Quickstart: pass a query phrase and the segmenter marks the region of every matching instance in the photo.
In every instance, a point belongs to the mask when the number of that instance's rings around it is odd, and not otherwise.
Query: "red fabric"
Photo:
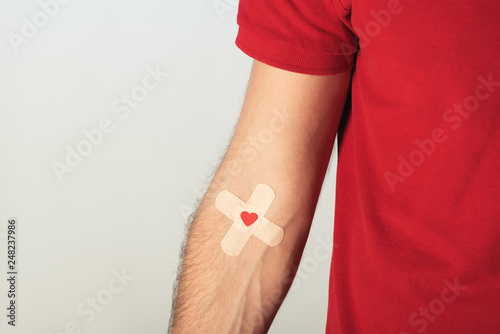
[[[251,57],[276,67],[301,73],[325,75],[353,70],[350,107],[345,110],[339,131],[339,154],[334,233],[335,246],[332,261],[326,333],[468,333],[500,333],[500,18],[500,2],[484,0],[403,1],[389,0],[241,0],[238,15],[239,32],[235,44]],[[359,44],[359,52],[355,51],[355,39]]]

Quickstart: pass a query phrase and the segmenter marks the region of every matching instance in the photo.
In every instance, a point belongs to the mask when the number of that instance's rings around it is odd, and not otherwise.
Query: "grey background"
[[[6,274],[6,230],[8,217],[17,217],[19,224],[18,327],[10,328],[2,311],[0,327],[1,333],[46,334],[72,333],[107,334],[165,333],[170,313],[171,296],[186,219],[226,146],[242,103],[252,60],[235,47],[237,4],[235,0],[206,1],[74,0],[55,6],[45,25],[16,50],[10,41],[14,33],[21,37],[25,18],[31,21],[42,9],[41,5],[56,1],[0,1],[0,233],[2,278]],[[298,276],[269,333],[323,333],[325,328],[330,257],[324,255],[332,240],[335,164],[333,157]],[[81,162],[59,180],[53,169],[54,162],[64,163],[68,146],[74,150],[85,137],[81,132],[94,130],[107,117],[114,126]],[[141,85],[149,69],[158,67],[170,75],[126,116],[113,112],[112,102]],[[92,320],[78,311],[90,298],[105,302]],[[109,283],[123,269],[130,278],[118,293],[110,292]],[[1,279],[1,310],[7,306],[6,281]]]

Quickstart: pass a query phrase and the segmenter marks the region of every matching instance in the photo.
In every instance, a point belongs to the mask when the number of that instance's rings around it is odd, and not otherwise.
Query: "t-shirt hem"
[[[264,38],[248,29],[240,27],[235,42],[237,47],[250,57],[274,67],[294,72],[315,75],[330,75],[343,73],[352,70],[354,63],[353,54],[341,55],[337,54],[306,49],[300,47],[277,41],[272,41]]]

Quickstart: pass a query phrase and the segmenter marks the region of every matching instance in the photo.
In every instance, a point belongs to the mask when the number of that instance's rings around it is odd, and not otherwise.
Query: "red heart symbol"
[[[240,215],[241,218],[243,222],[246,226],[250,226],[251,225],[258,219],[258,215],[255,213],[250,213],[246,211],[243,211]]]

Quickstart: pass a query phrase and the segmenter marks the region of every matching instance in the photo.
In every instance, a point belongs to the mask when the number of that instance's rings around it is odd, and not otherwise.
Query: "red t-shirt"
[[[442,1],[412,0],[240,0],[238,16],[239,31],[236,41],[237,46],[253,58],[276,67],[301,73],[323,75],[353,71],[351,94],[339,128],[339,152],[334,233],[335,246],[332,258],[328,314],[326,333],[440,333],[500,333],[500,2],[489,0],[448,0]]]

